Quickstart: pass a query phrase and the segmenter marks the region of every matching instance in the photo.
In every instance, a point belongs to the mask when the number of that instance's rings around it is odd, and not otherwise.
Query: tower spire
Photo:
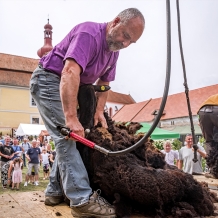
[[[48,22],[44,27],[44,43],[43,47],[40,48],[37,52],[37,53],[40,58],[47,54],[47,53],[53,49],[52,42],[52,29],[53,29],[51,25],[49,23],[49,14],[48,16]]]

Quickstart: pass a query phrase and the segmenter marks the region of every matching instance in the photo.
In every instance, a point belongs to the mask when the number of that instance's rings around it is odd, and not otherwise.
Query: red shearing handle
[[[72,132],[70,132],[69,135],[70,137],[84,144],[93,149],[94,149],[95,145],[95,143],[90,141],[89,140],[78,135]]]
[[[110,151],[100,146],[95,144],[95,143],[90,141],[87,139],[80,136],[76,134],[71,131],[70,130],[69,128],[62,126],[57,126],[58,131],[62,134],[62,135],[67,136],[74,139],[91,148],[97,150],[106,155],[107,155],[111,152]]]

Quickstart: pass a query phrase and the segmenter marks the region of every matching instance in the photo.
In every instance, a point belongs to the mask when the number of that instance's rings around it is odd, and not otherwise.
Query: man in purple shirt
[[[71,129],[74,133],[84,137],[84,130],[77,116],[77,99],[79,86],[85,84],[109,85],[109,83],[115,79],[116,65],[119,54],[119,50],[128,47],[131,43],[135,43],[139,39],[143,32],[145,24],[144,17],[138,9],[130,8],[121,12],[111,22],[105,23],[101,23],[85,22],[74,27],[61,42],[54,47],[49,53],[40,60],[39,67],[33,72],[30,84],[31,93],[36,103],[45,125],[48,131],[55,142],[56,152],[56,156],[50,176],[50,181],[46,190],[46,195],[45,204],[52,206],[61,203],[63,199],[62,187],[65,194],[70,201],[73,217],[105,217],[110,218],[115,217],[114,207],[108,203],[96,192],[92,193],[89,183],[88,176],[82,160],[76,147],[75,141],[71,140],[66,140],[58,131],[56,127],[59,125],[65,125]],[[97,105],[94,117],[94,125],[101,121],[102,126],[107,128],[107,124],[103,114],[108,92],[99,92],[97,95]]]

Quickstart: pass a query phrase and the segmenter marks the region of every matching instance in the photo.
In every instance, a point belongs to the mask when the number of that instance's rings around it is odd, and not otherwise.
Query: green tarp
[[[177,139],[175,138],[180,138],[180,134],[175,132],[169,131],[162,129],[156,127],[152,134],[151,133],[151,137],[153,140],[166,139],[173,139],[171,138]],[[151,125],[147,123],[139,123],[143,126],[135,133],[144,133],[148,132],[149,128],[150,130]]]

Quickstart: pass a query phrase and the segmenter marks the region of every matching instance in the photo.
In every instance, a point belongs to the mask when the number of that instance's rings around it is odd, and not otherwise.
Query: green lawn
[[[25,188],[24,186],[25,178],[27,170],[27,167],[24,167],[23,170],[22,177],[23,175],[23,180],[21,184],[20,183],[19,192],[40,191],[44,191],[46,188],[49,181],[48,179],[44,180],[43,179],[43,171],[42,166],[40,166],[39,179],[39,184],[38,186],[32,185],[34,184],[28,183],[28,184]],[[19,191],[14,190],[11,190],[11,188],[3,189],[1,185],[0,190],[0,194],[18,192]]]

